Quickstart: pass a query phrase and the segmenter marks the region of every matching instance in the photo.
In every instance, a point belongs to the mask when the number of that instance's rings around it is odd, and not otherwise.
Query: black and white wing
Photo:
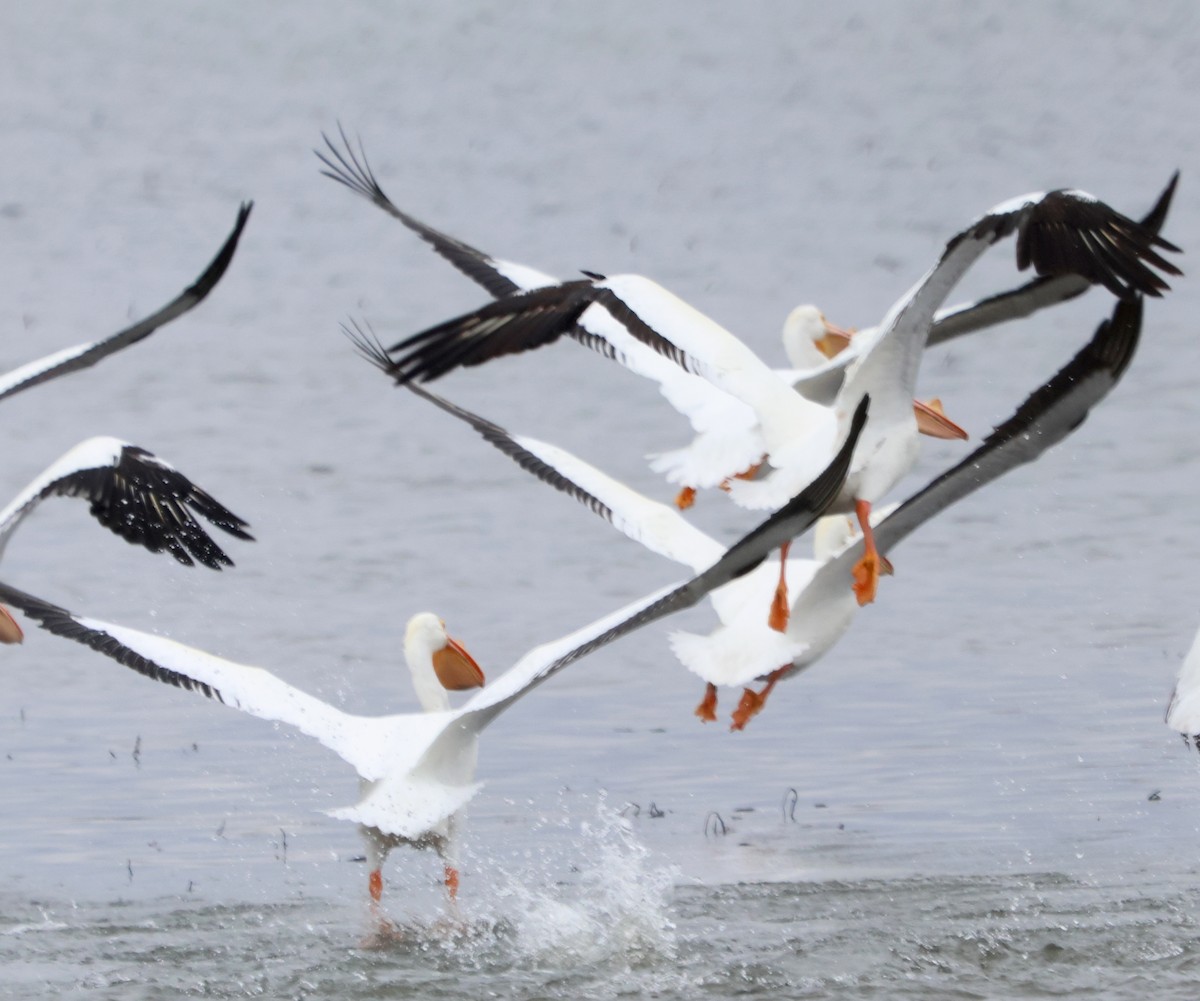
[[[166,550],[180,563],[191,566],[195,561],[216,570],[234,563],[196,520],[197,515],[236,538],[251,540],[247,524],[164,460],[139,447],[110,437],[95,437],[76,445],[29,484],[0,514],[0,554],[18,525],[41,501],[52,496],[81,497],[90,503],[90,513],[104,526],[131,543],[157,553]]]
[[[914,530],[951,505],[1013,469],[1033,461],[1080,426],[1092,408],[1116,385],[1135,354],[1140,335],[1143,306],[1141,298],[1118,301],[1110,318],[1101,323],[1090,342],[1048,382],[1028,397],[1011,417],[995,429],[969,456],[930,482],[875,527],[875,540],[881,552],[887,553]],[[851,569],[863,553],[861,540],[816,571],[812,587],[814,594],[851,586]],[[799,605],[792,614],[804,614]]]
[[[415,384],[408,384],[410,390],[475,429],[487,442],[514,461],[518,466],[554,488],[572,497],[627,536],[653,552],[685,565],[697,572],[715,562],[724,551],[724,547],[686,520],[674,509],[648,498],[562,448],[524,435],[517,435]]]
[[[415,233],[458,270],[498,298],[546,284],[557,284],[557,279],[525,266],[495,258],[424,223],[398,208],[385,193],[371,169],[361,142],[356,151],[339,124],[342,148],[323,133],[326,150],[313,150],[324,167],[321,174],[338,182],[371,202]]]
[[[42,629],[85,646],[154,681],[191,691],[263,720],[285,723],[312,737],[338,754],[368,780],[380,779],[394,763],[394,733],[421,728],[422,715],[367,717],[349,714],[285,682],[266,669],[231,661],[164,637],[77,614],[0,581],[0,602],[10,605],[37,622]]]
[[[1031,315],[1039,310],[1079,296],[1091,287],[1091,282],[1076,275],[1062,275],[1054,277],[1039,277],[1016,288],[974,302],[961,304],[937,312],[926,344],[936,345],[985,328]],[[1149,233],[1159,235],[1166,219],[1179,178],[1177,170],[1148,214],[1139,223]]]
[[[200,277],[168,304],[152,315],[104,339],[64,349],[24,365],[0,377],[0,399],[66,374],[90,367],[102,359],[149,336],[157,329],[184,314],[203,301],[221,279],[233,258],[240,237],[251,210],[253,202],[242,204],[233,230],[218,253]]]
[[[626,327],[630,335],[691,371],[708,376],[740,400],[745,398],[736,383],[748,363],[747,350],[732,334],[643,276],[621,275],[603,279],[580,280],[511,295],[402,340],[388,350],[394,357],[393,376],[400,382],[433,380],[456,368],[478,364],[553,342],[578,322],[590,306],[603,311]],[[895,305],[881,326],[883,334],[903,326],[920,330],[921,336],[899,338],[912,366],[917,364],[934,313],[969,267],[987,248],[1015,232],[1017,265],[1044,276],[1075,275],[1104,286],[1123,299],[1139,294],[1158,296],[1169,287],[1157,271],[1174,276],[1181,271],[1157,251],[1179,249],[1085,192],[1063,190],[1022,196],[997,205],[951,239],[935,266]],[[897,368],[884,353],[879,364]]]
[[[693,607],[712,591],[750,572],[781,546],[809,529],[837,498],[848,475],[851,457],[867,418],[869,399],[863,398],[853,416],[848,437],[826,469],[808,487],[727,550],[717,562],[682,585],[656,592],[567,636],[535,648],[453,714],[466,726],[478,732],[503,710],[563,668],[602,647],[650,623],[682,609]]]

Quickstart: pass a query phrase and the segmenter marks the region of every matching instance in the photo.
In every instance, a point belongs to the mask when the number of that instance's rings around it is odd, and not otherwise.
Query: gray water
[[[337,328],[348,314],[369,319],[387,340],[478,304],[485,297],[392,221],[320,176],[311,149],[339,120],[363,138],[383,186],[403,208],[487,250],[569,276],[580,268],[650,273],[777,360],[780,320],[797,301],[816,301],[836,323],[870,325],[930,264],[948,236],[993,202],[1033,189],[1076,184],[1135,214],[1146,209],[1176,166],[1184,175],[1166,235],[1196,253],[1198,16],[1189,5],[689,3],[171,5],[7,5],[0,17],[0,121],[6,147],[0,194],[0,367],[109,332],[166,301],[201,271],[248,197],[257,204],[229,275],[197,312],[101,367],[3,402],[8,493],[89,433],[124,436],[168,458],[252,523],[257,543],[228,542],[235,570],[185,570],[100,534],[77,502],[48,503],[7,547],[4,579],[64,605],[263,666],[354,711],[414,708],[398,647],[409,614],[436,610],[493,675],[525,651],[680,575],[546,489],[357,359]],[[895,553],[897,573],[831,656],[781,689],[743,735],[693,720],[700,685],[670,658],[667,631],[709,624],[701,609],[582,661],[507,714],[486,734],[468,828],[460,916],[443,913],[435,858],[397,851],[386,868],[393,940],[373,941],[355,830],[320,812],[353,801],[357,781],[335,757],[303,738],[160,685],[36,629],[6,660],[0,719],[0,997],[827,997],[1194,997],[1200,920],[1200,773],[1161,719],[1175,670],[1197,626],[1196,300],[1188,277],[1147,310],[1143,348],[1122,385],[1068,443],[947,513]],[[687,436],[651,387],[564,346],[445,381],[444,392],[510,427],[557,440],[649,493],[669,495],[639,458]],[[1078,348],[1110,308],[1098,292],[1041,318],[929,352],[921,385],[978,438]],[[995,251],[960,292],[986,293],[1016,280],[1008,251]],[[705,496],[697,519],[730,540],[753,519]],[[963,454],[960,445],[932,443],[902,495]]]

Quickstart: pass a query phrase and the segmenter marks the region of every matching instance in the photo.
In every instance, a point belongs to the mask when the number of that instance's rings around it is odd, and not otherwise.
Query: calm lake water
[[[1200,16],[1189,3],[661,4],[207,4],[10,5],[0,17],[0,116],[7,149],[0,198],[0,367],[113,331],[188,285],[219,247],[243,198],[257,203],[235,262],[212,298],[187,318],[101,367],[3,402],[9,494],[82,437],[103,432],[138,442],[173,462],[253,524],[256,543],[229,542],[232,571],[185,570],[99,533],[79,503],[49,503],[7,548],[3,579],[79,611],[152,630],[279,673],[298,686],[361,712],[414,707],[399,648],[408,615],[436,610],[493,675],[524,652],[681,575],[513,466],[359,360],[337,329],[347,315],[369,319],[387,340],[477,305],[486,297],[380,212],[320,176],[311,150],[339,121],[363,139],[381,183],[402,208],[486,250],[569,276],[581,268],[649,273],[778,360],[780,320],[797,301],[816,301],[836,323],[870,325],[932,263],[948,236],[993,203],[1031,189],[1080,185],[1133,214],[1146,210],[1175,167],[1184,173],[1166,235],[1195,254]],[[1176,669],[1198,625],[1197,304],[1190,276],[1147,310],[1142,350],[1121,386],[1068,443],[931,523],[895,553],[896,574],[830,657],[782,687],[743,735],[692,718],[702,686],[670,657],[668,630],[709,624],[701,609],[578,663],[488,731],[467,830],[460,924],[446,921],[434,857],[394,852],[384,901],[401,934],[372,949],[355,829],[322,814],[357,795],[350,769],[308,740],[147,680],[35,629],[22,649],[6,650],[0,730],[0,998],[323,997],[1195,997],[1200,933],[1200,764],[1160,722]],[[559,441],[650,494],[670,496],[640,458],[687,437],[653,388],[564,346],[444,381],[446,394],[512,428]],[[979,438],[1076,350],[1111,308],[1098,292],[1051,314],[929,352],[920,386]],[[988,293],[1017,280],[1008,247],[983,261],[961,294]],[[718,498],[702,497],[696,518],[728,540],[754,521]],[[960,444],[932,443],[900,497],[964,453]]]

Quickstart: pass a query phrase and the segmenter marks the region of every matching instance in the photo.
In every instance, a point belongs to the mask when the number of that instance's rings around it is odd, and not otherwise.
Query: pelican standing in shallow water
[[[201,694],[263,719],[287,723],[321,742],[353,766],[364,781],[360,799],[355,805],[331,811],[331,816],[356,822],[367,834],[372,870],[370,887],[373,903],[382,892],[382,876],[376,872],[392,845],[404,843],[447,851],[446,862],[453,870],[453,818],[479,790],[474,774],[479,734],[508,707],[563,668],[620,637],[673,612],[695,605],[712,591],[754,569],[783,541],[807,531],[840,492],[857,438],[865,424],[869,402],[865,399],[856,413],[847,441],[825,470],[804,491],[724,553],[708,568],[680,586],[663,588],[558,639],[533,648],[511,668],[457,709],[433,708],[438,697],[433,676],[443,684],[481,683],[483,674],[460,646],[450,644],[435,616],[419,616],[405,646],[426,713],[370,717],[347,713],[299,690],[262,668],[234,663],[160,636],[78,615],[0,582],[0,598],[37,621],[43,629],[87,646],[152,679]],[[447,889],[453,897],[457,887],[457,871],[446,870]]]

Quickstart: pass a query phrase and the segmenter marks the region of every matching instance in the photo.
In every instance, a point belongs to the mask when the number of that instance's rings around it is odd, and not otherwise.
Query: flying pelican
[[[690,445],[654,456],[653,468],[682,487],[677,502],[681,508],[691,505],[696,489],[724,485],[731,477],[756,471],[766,450],[753,408],[672,361],[659,350],[638,340],[606,314],[586,314],[566,333],[575,340],[656,383],[670,404],[689,419],[697,437]],[[314,151],[326,169],[321,172],[375,204],[417,234],[451,264],[497,298],[561,283],[557,278],[526,265],[495,258],[424,223],[398,208],[386,195],[361,151],[356,152],[342,131],[343,150],[323,135],[328,151]],[[849,331],[828,322],[817,307],[807,304],[794,308],[785,319],[781,336],[790,367],[776,372],[807,397],[821,403],[832,403],[846,366],[857,357],[857,352],[838,354],[851,340]],[[1039,308],[1078,295],[1090,284],[1068,275],[1059,279],[1038,279],[1010,292],[943,311],[936,315],[930,342],[947,340],[993,324],[1027,315]],[[942,438],[966,438],[965,432],[946,417],[938,402],[913,401],[920,433]],[[1161,213],[1164,217],[1171,197],[1165,192]],[[870,331],[863,331],[860,339],[869,338]]]
[[[875,544],[869,518],[871,507],[909,471],[917,455],[917,431],[911,403],[919,364],[934,313],[972,263],[997,241],[1016,232],[1017,265],[1047,275],[1072,274],[1104,285],[1123,299],[1141,293],[1158,296],[1169,286],[1152,268],[1174,275],[1181,272],[1155,251],[1179,249],[1083,191],[1062,190],[1021,196],[995,206],[951,239],[937,263],[890,309],[873,340],[849,369],[833,406],[820,406],[797,393],[735,336],[652,280],[640,275],[598,276],[515,294],[403,340],[388,350],[399,355],[390,372],[399,383],[434,379],[456,368],[551,342],[588,315],[608,314],[637,338],[661,350],[755,409],[773,471],[759,480],[731,480],[728,491],[739,505],[771,510],[809,481],[840,441],[846,418],[862,395],[869,392],[875,402],[837,511],[855,512],[866,543],[855,573],[853,588],[860,605],[873,601],[879,575],[888,567]],[[788,604],[783,567],[768,621],[777,630],[786,629]]]
[[[566,335],[656,381],[667,400],[690,420],[696,435],[689,445],[652,456],[652,467],[681,488],[676,502],[682,509],[691,505],[697,488],[726,486],[732,477],[752,475],[762,463],[766,449],[754,409],[633,338],[607,315],[586,313]],[[340,125],[341,149],[325,134],[326,151],[314,151],[324,167],[322,173],[368,200],[409,228],[446,260],[497,298],[559,283],[556,278],[528,266],[493,257],[416,219],[398,208],[385,193],[371,169],[360,141],[357,153]],[[776,372],[806,397],[824,405],[832,403],[842,383],[845,368],[861,354],[862,345],[873,342],[876,328],[862,329],[852,341],[845,329],[829,324],[814,305],[797,306],[785,320],[782,337],[791,369]],[[1003,293],[935,312],[927,344],[939,344],[986,327],[1026,316],[1044,307],[1078,296],[1091,287],[1089,280],[1070,274],[1038,278]],[[965,437],[965,432],[946,418],[937,400],[913,403],[920,433],[938,437]],[[1141,225],[1156,234],[1164,224],[1178,178],[1177,171]]]
[[[402,843],[445,851],[453,818],[479,790],[473,772],[479,735],[501,712],[564,667],[620,637],[677,610],[694,606],[709,592],[750,571],[785,540],[807,531],[840,492],[854,445],[866,421],[867,399],[857,410],[846,444],[819,477],[795,498],[720,556],[711,566],[680,586],[661,589],[558,639],[533,648],[511,668],[457,709],[372,717],[350,714],[298,690],[262,668],[234,663],[165,638],[78,615],[0,582],[0,600],[18,608],[48,631],[83,644],[152,679],[199,693],[263,719],[287,723],[324,744],[354,767],[364,782],[358,804],[332,811],[331,816],[356,822],[366,834],[372,867],[369,886],[373,902],[382,894],[382,877],[378,869],[391,846]],[[431,675],[439,675],[440,684],[482,682],[482,673],[463,649],[446,645],[438,618],[420,615],[410,623],[405,650],[424,704],[431,708],[437,696]],[[455,894],[458,874],[446,870],[447,890]],[[447,866],[454,867],[454,855],[447,854]]]
[[[784,568],[794,601],[785,633],[767,628],[757,610],[773,585],[773,572],[764,564],[709,595],[721,626],[707,636],[673,633],[672,648],[683,664],[707,682],[705,696],[695,712],[703,720],[714,720],[718,684],[742,688],[761,676],[768,680],[762,692],[746,688],[733,718],[733,729],[741,729],[760,709],[778,679],[812,665],[833,647],[853,622],[857,608],[849,586],[849,566],[861,555],[861,545],[846,553],[854,535],[851,520],[836,515],[820,520],[815,535],[815,559],[788,558]],[[891,547],[929,518],[1008,470],[1029,462],[1067,435],[1116,383],[1137,347],[1141,320],[1141,299],[1129,303],[1120,299],[1111,319],[1101,324],[1090,343],[974,452],[893,513],[885,509],[874,512],[875,533]],[[708,565],[723,547],[671,508],[651,500],[561,448],[527,436],[515,434],[410,382],[408,388],[464,422],[525,470],[577,500],[647,549],[696,569]],[[378,345],[357,328],[346,331],[367,359],[384,368],[388,360]],[[1200,680],[1200,641],[1196,642],[1193,671]],[[1200,708],[1194,710],[1196,732],[1200,732]]]

